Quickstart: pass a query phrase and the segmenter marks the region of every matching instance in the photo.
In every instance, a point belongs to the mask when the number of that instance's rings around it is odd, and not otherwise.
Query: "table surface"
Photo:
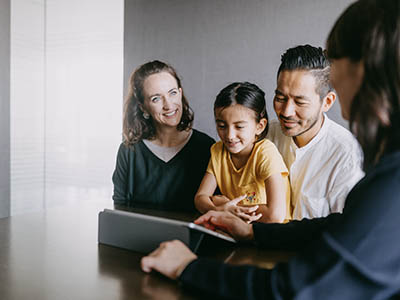
[[[40,213],[29,214],[0,219],[0,300],[42,299],[167,299],[201,299],[189,290],[181,288],[177,283],[166,278],[157,273],[146,274],[140,270],[140,261],[142,254],[97,243],[98,213],[105,207],[96,205],[85,205],[78,207],[52,208]],[[271,269],[277,262],[286,261],[294,254],[260,250],[252,246],[241,245],[233,248],[213,250],[213,258],[233,264],[252,264]],[[168,212],[157,212],[145,210],[134,210],[155,215],[189,221],[193,219],[193,215]]]

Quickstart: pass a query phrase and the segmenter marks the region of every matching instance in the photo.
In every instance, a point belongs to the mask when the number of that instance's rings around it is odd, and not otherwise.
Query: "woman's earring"
[[[150,115],[146,112],[143,112],[143,118],[147,120],[148,118],[149,120]]]

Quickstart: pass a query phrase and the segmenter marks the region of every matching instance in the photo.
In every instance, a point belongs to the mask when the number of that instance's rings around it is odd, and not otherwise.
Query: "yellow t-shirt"
[[[241,203],[243,205],[267,204],[267,199],[265,181],[268,177],[279,172],[284,179],[286,186],[286,220],[291,219],[290,188],[288,177],[288,170],[279,152],[274,144],[267,139],[263,139],[255,144],[251,154],[246,164],[241,169],[236,169],[232,161],[230,154],[225,148],[221,141],[214,144],[211,148],[211,157],[207,168],[207,172],[214,175],[221,193],[230,199],[236,198],[242,195],[248,195]]]

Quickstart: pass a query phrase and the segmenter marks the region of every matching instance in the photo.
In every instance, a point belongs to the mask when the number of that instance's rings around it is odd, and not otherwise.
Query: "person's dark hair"
[[[144,118],[141,108],[144,104],[143,85],[145,79],[151,75],[163,72],[167,72],[176,79],[178,87],[182,89],[182,115],[181,120],[176,129],[182,131],[193,127],[192,126],[194,115],[183,92],[181,81],[173,67],[161,61],[156,60],[144,64],[140,66],[131,74],[129,82],[129,92],[124,104],[123,123],[123,137],[124,143],[128,146],[136,143],[143,139],[154,139],[156,134],[156,129],[151,115],[148,119]]]
[[[400,149],[400,19],[400,0],[366,0],[357,2],[348,7],[336,22],[329,35],[327,42],[327,54],[330,59],[347,58],[354,62],[361,62],[364,67],[364,76],[359,90],[352,102],[349,120],[351,130],[357,138],[364,152],[364,169],[374,165],[383,154],[392,152]]]
[[[241,105],[250,109],[254,111],[255,115],[256,122],[260,122],[260,120],[264,118],[267,120],[267,124],[263,132],[258,136],[258,140],[264,139],[268,132],[269,127],[268,116],[266,109],[265,95],[264,91],[260,89],[257,85],[247,82],[234,82],[223,89],[219,92],[214,103],[214,115],[216,110],[220,108],[225,108],[237,104]]]
[[[301,45],[288,49],[281,57],[281,63],[278,70],[277,77],[278,77],[281,71],[307,70],[314,76],[316,83],[316,91],[320,97],[321,101],[329,92],[334,91],[329,81],[330,63],[321,47],[315,47],[308,45]]]

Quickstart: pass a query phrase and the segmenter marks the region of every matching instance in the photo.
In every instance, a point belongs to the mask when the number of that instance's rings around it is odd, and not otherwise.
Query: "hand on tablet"
[[[225,211],[209,211],[194,221],[195,225],[196,224],[202,225],[212,230],[220,229],[228,233],[238,240],[252,240],[254,236],[253,229],[252,225],[247,222],[243,220],[239,217],[229,212]],[[262,215],[255,215],[250,217],[251,221],[255,221],[259,219]]]
[[[255,213],[258,208],[258,205],[250,206],[239,206],[238,203],[242,201],[242,200],[246,198],[246,195],[243,195],[239,197],[228,201],[223,204],[216,207],[218,211],[227,211],[239,217],[245,221],[249,223],[259,219],[262,216],[257,217],[259,216]],[[229,199],[224,196],[226,199]]]
[[[166,276],[172,279],[177,279],[189,263],[197,258],[195,254],[191,252],[187,246],[180,241],[176,240],[161,243],[159,247],[148,255],[142,258],[141,263],[142,270],[147,273],[151,272],[153,270],[157,271]]]

